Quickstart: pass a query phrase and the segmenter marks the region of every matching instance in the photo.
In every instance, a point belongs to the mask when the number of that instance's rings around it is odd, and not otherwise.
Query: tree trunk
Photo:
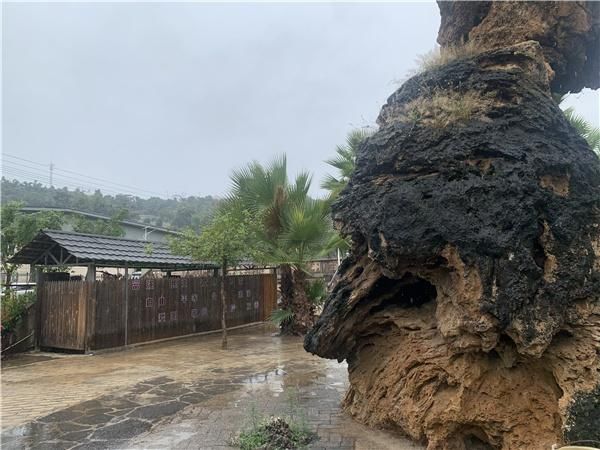
[[[3,263],[2,266],[3,271],[4,269],[5,275],[5,280],[4,287],[9,288],[11,283],[14,272],[17,270],[17,266],[13,265],[14,264]]]
[[[300,269],[295,269],[293,272],[294,289],[293,304],[293,309],[294,317],[292,325],[293,333],[303,335],[307,333],[309,329],[313,326],[315,321],[314,306],[306,294],[307,285],[308,281],[306,272]]]
[[[282,264],[280,267],[280,283],[281,301],[279,308],[283,310],[293,310],[293,302],[294,288],[292,270],[291,266],[287,264]],[[280,329],[282,334],[293,334],[292,325],[292,321],[280,323]]]
[[[282,301],[280,305],[281,309],[291,310],[293,314],[292,320],[282,323],[280,328],[282,334],[300,335],[305,334],[314,323],[314,308],[306,294],[306,289],[307,281],[305,272],[299,269],[293,269],[288,265],[281,265],[281,289]]]
[[[227,261],[223,261],[222,265],[221,288],[221,299],[222,313],[221,317],[222,337],[222,349],[227,349],[227,337],[226,314],[227,310],[226,297],[226,287],[227,265]]]
[[[281,302],[280,309],[285,309],[290,308],[293,297],[294,290],[292,270],[291,266],[287,264],[282,264],[280,267],[280,275],[281,273],[280,282]]]

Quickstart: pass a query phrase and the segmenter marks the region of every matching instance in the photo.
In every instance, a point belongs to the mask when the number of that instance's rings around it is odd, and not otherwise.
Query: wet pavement
[[[367,428],[353,421],[339,409],[347,384],[346,365],[321,359],[305,353],[300,338],[272,336],[272,327],[260,326],[234,331],[229,340],[229,350],[221,351],[219,335],[199,336],[91,356],[39,354],[18,356],[2,367],[2,431],[0,436],[3,449],[143,449],[147,448],[202,449],[226,449],[238,431],[258,417],[289,416],[306,423],[319,437],[309,448],[316,449],[421,449],[398,435]]]

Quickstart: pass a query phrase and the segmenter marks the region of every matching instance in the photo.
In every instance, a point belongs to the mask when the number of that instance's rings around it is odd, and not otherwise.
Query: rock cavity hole
[[[383,276],[374,285],[368,297],[373,301],[380,300],[379,304],[370,310],[371,315],[391,307],[398,307],[402,308],[419,307],[437,298],[437,291],[435,286],[426,280],[408,273],[400,279],[393,279]]]

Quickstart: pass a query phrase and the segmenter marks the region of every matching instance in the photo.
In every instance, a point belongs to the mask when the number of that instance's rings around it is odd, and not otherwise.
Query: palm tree
[[[600,128],[594,126],[590,123],[586,121],[583,117],[578,115],[572,107],[570,107],[563,111],[568,121],[588,143],[591,149],[600,155]]]
[[[330,194],[330,199],[335,199],[347,184],[351,175],[354,172],[357,153],[360,146],[365,140],[373,134],[372,130],[363,128],[352,130],[347,136],[345,145],[338,145],[336,148],[336,157],[324,161],[329,165],[335,168],[338,172],[337,176],[328,174],[321,184],[322,188],[328,190]]]
[[[581,116],[576,113],[573,107],[570,107],[562,111],[568,121],[587,142],[591,149],[600,156],[600,128],[596,127]],[[553,94],[553,97],[559,105],[567,98],[567,95],[563,95]]]
[[[321,188],[328,190],[329,194],[328,202],[331,204],[339,195],[346,186],[355,169],[357,153],[360,147],[365,140],[373,135],[374,131],[367,128],[361,128],[350,131],[346,138],[346,144],[336,146],[336,157],[324,161],[329,165],[336,169],[338,174],[335,176],[328,173],[321,184]],[[329,242],[326,245],[326,251],[331,252],[337,252],[339,262],[342,253],[346,253],[350,248],[350,243],[348,239],[341,236],[337,233],[331,233]]]
[[[310,198],[308,194],[311,183],[311,176],[306,172],[300,173],[291,183],[288,178],[286,157],[282,154],[266,166],[254,161],[231,175],[232,187],[229,199],[239,201],[241,205],[263,224],[263,230],[255,254],[260,255],[264,261],[278,265],[281,276],[281,309],[276,313],[283,333],[303,334],[314,324],[314,308],[307,295],[306,270],[305,266],[308,261],[321,253],[329,236],[329,226],[327,218],[327,204],[323,201]]]

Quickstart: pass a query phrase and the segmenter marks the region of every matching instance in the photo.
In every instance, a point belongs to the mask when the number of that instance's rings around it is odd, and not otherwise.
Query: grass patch
[[[245,450],[273,450],[302,449],[312,442],[317,439],[317,435],[309,429],[304,412],[298,407],[299,402],[297,392],[293,390],[287,390],[288,414],[283,417],[260,415],[254,403],[250,408],[247,424],[235,437],[230,440],[230,444]]]
[[[416,61],[418,66],[414,73],[419,73],[437,68],[455,60],[463,59],[475,56],[483,51],[477,43],[473,41],[468,41],[461,45],[440,48],[439,45],[427,53],[418,56]]]
[[[301,426],[297,423],[291,422],[289,418],[271,417],[270,418],[261,420],[256,427],[242,430],[238,436],[232,440],[232,443],[243,450],[266,449],[278,450],[293,449],[300,449],[305,447],[315,439],[317,436],[305,427]]]
[[[387,111],[385,119],[387,123],[399,122],[404,123],[421,124],[440,129],[456,124],[466,123],[476,116],[480,116],[485,119],[485,111],[495,104],[494,94],[483,95],[475,91],[462,92],[434,89],[430,93]]]

